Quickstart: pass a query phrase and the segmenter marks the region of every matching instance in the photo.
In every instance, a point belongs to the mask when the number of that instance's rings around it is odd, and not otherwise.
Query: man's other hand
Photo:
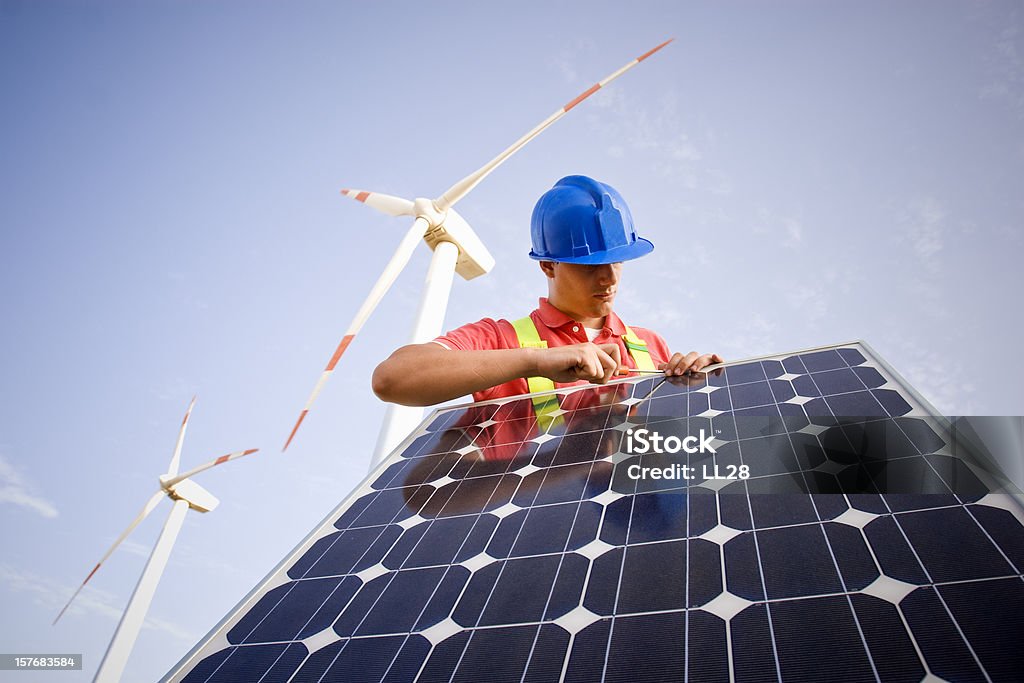
[[[699,354],[696,352],[691,352],[687,354],[675,353],[668,363],[660,365],[658,370],[663,370],[666,376],[680,376],[690,372],[696,372],[701,370],[705,367],[712,364],[724,362],[724,359],[717,354]]]
[[[536,350],[537,375],[546,377],[556,382],[565,383],[584,380],[603,385],[618,374],[623,374],[627,369],[622,365],[618,344],[596,344],[588,342],[577,344]]]

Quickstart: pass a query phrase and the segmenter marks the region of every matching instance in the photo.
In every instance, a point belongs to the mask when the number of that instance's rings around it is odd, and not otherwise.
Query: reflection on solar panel
[[[528,397],[438,411],[167,676],[172,681],[524,681],[921,680],[928,674],[951,681],[1019,680],[1024,673],[1024,514],[983,467],[955,451],[941,419],[865,345],[851,344],[733,364],[718,374],[671,380],[659,377],[559,392],[559,409],[544,414]]]

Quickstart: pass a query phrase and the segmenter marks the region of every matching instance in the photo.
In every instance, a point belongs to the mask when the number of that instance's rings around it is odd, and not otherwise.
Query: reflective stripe
[[[512,322],[520,348],[548,348],[547,342],[541,339],[537,329],[531,318],[527,317]],[[545,377],[529,377],[527,380],[530,394],[548,391],[552,391],[556,388],[553,380]]]
[[[655,370],[656,368],[650,355],[646,342],[635,334],[630,327],[626,326],[626,331],[622,338],[629,354],[634,360],[637,370]],[[548,348],[547,342],[541,339],[538,330],[531,317],[527,316],[512,322],[520,348]],[[554,389],[554,382],[548,378],[527,378],[531,394],[540,391],[549,391]],[[535,382],[538,387],[547,387],[534,390]]]
[[[550,415],[561,408],[557,396],[549,394],[541,396],[534,396],[532,400],[535,415],[541,430],[546,433],[552,426],[559,426],[564,422],[560,414]],[[541,339],[537,329],[530,316],[512,322],[520,348],[548,348],[547,342]],[[554,381],[545,377],[527,377],[529,394],[554,391],[555,387]]]
[[[646,342],[633,333],[632,328],[626,327],[626,334],[622,337],[628,352],[633,358],[638,370],[654,370],[656,369],[649,353]]]
[[[652,370],[656,369],[649,353],[646,342],[637,336],[627,325],[626,332],[622,337],[628,352],[639,370]],[[559,405],[557,395],[533,396],[534,411],[540,427],[546,431],[553,425],[561,425],[563,421],[560,415],[552,416],[548,414],[559,409]],[[541,339],[537,328],[531,317],[527,316],[512,322],[520,348],[548,348],[547,342]],[[555,387],[553,380],[545,377],[528,377],[527,381],[530,394],[553,391]]]

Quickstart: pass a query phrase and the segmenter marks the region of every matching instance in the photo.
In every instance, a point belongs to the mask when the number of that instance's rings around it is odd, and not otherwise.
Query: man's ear
[[[554,275],[555,263],[550,261],[540,261],[539,264],[541,269],[544,273],[549,279],[553,279]]]

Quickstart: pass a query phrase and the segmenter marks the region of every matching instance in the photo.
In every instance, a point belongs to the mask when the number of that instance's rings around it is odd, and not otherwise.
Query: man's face
[[[601,318],[611,313],[621,274],[622,264],[584,265],[550,262],[541,262],[541,267],[549,278],[549,299],[557,306],[582,318]]]

